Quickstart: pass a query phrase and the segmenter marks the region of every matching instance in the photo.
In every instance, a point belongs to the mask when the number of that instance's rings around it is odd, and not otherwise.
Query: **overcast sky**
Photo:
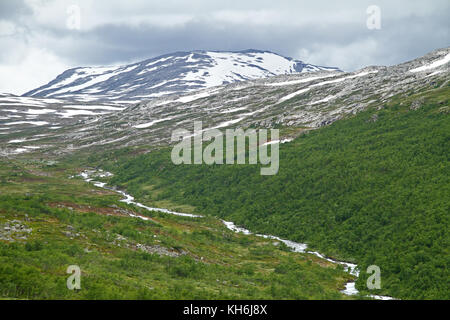
[[[336,66],[348,72],[369,65],[390,65],[406,61],[423,55],[435,49],[449,46],[450,0],[369,0],[328,1],[272,0],[244,0],[234,1],[196,0],[182,1],[166,0],[162,1],[150,0],[0,0],[0,92],[20,94],[46,83],[68,68],[82,66],[119,64],[133,62],[176,51],[205,50],[232,50],[255,49],[268,50],[310,63],[327,66]],[[371,4],[380,7],[381,29],[369,29],[366,22],[370,15],[366,10]],[[77,7],[80,13],[78,20]]]

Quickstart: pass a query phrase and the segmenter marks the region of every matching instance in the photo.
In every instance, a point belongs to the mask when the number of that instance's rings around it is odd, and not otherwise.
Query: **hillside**
[[[353,277],[337,265],[324,261],[316,256],[291,252],[279,241],[238,234],[229,230],[216,218],[192,219],[148,211],[119,201],[120,197],[116,193],[95,187],[78,177],[69,177],[79,172],[76,161],[53,163],[37,160],[29,161],[0,161],[0,299],[347,299],[351,298],[340,292]],[[67,290],[66,283],[68,276],[66,272],[68,265],[78,265],[81,269],[81,291]],[[146,220],[131,217],[144,216]],[[185,206],[178,209],[190,210]]]
[[[450,295],[448,284],[449,213],[450,205],[448,195],[450,191],[449,169],[450,129],[449,112],[450,84],[442,88],[431,89],[423,93],[413,94],[406,98],[396,97],[386,105],[370,109],[357,115],[301,136],[292,142],[280,145],[280,170],[276,176],[260,176],[259,166],[249,165],[173,165],[170,160],[170,150],[164,149],[130,159],[126,156],[102,156],[102,165],[116,174],[110,183],[125,188],[144,202],[159,206],[168,201],[195,206],[195,213],[206,213],[236,222],[258,233],[270,233],[300,242],[305,242],[329,256],[359,263],[362,270],[373,264],[381,266],[383,281],[381,293],[400,298],[419,299],[449,299]],[[358,288],[364,292],[365,277],[363,272],[357,283]],[[106,159],[115,161],[106,166]],[[419,106],[414,101],[423,101]]]

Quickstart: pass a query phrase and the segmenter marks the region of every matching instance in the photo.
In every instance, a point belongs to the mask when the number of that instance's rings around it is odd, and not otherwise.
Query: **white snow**
[[[378,73],[378,70],[374,70],[372,71],[367,71],[361,72],[357,74],[344,77],[333,80],[326,81],[320,82],[321,83],[311,85],[311,87],[316,87],[325,85],[335,83],[341,82],[350,79],[352,79],[369,75],[370,74]]]
[[[208,97],[214,93],[218,91],[216,90],[207,90],[193,95],[183,96],[176,100],[177,102],[186,103],[194,101],[199,99]]]
[[[263,144],[262,145],[262,146],[267,145],[277,144],[275,143],[283,144],[289,142],[293,141],[291,140],[293,139],[284,139],[282,140],[275,140],[267,142]]]
[[[331,75],[320,76],[316,77],[312,77],[301,79],[291,81],[281,82],[276,82],[264,84],[267,86],[275,86],[273,87],[281,86],[285,86],[292,85],[309,82],[320,79],[332,77],[336,76],[335,74],[331,74]]]
[[[154,120],[150,122],[137,125],[133,126],[135,128],[140,129],[144,129],[150,127],[155,124],[161,122],[169,120],[173,119],[171,118],[173,117],[170,117],[166,118]]]
[[[309,86],[308,88],[301,89],[295,92],[285,96],[279,99],[278,103],[281,103],[288,100],[292,99],[294,97],[306,92],[310,90]]]
[[[62,101],[57,99],[45,98],[37,98],[25,97],[12,96],[4,98],[0,98],[0,105],[21,106],[26,106],[42,108],[43,107],[48,107],[48,104],[52,104],[61,103]]]
[[[117,107],[101,105],[66,105],[62,107],[65,108],[72,109],[91,110],[101,110],[116,111],[120,111],[125,109],[125,107]]]
[[[105,113],[103,112],[98,113],[87,110],[65,110],[62,112],[58,112],[57,114],[61,116],[63,118],[70,118],[74,116],[81,115],[90,115],[94,116],[97,115],[101,115]]]
[[[49,96],[52,96],[58,94],[69,92],[75,92],[92,86],[96,84],[107,80],[119,74],[131,71],[137,67],[137,65],[124,68],[84,68],[86,74],[80,74],[80,71],[77,72],[79,78],[83,78],[88,76],[92,79],[79,85],[72,86],[65,88],[52,92]],[[104,72],[98,75],[98,71],[103,71]]]
[[[312,102],[311,105],[319,104],[321,103],[325,103],[337,97],[335,96],[329,96],[327,97],[317,101]]]
[[[186,60],[187,63],[193,63],[198,61],[197,59],[193,59],[193,55],[195,54],[191,53],[193,54],[190,54]]]
[[[248,108],[246,107],[237,107],[239,108],[234,108],[222,111],[220,112],[223,114],[227,113],[231,113],[243,110],[245,110]]]
[[[12,154],[19,154],[32,151],[40,148],[39,146],[23,146],[25,147],[16,148],[10,153]]]
[[[439,70],[435,71],[432,73],[426,76],[429,77],[439,74],[443,72],[443,70]]]
[[[154,71],[158,69],[159,67],[160,66],[156,67],[148,68],[144,69],[138,73],[136,74],[138,75],[142,75],[148,72]]]
[[[149,89],[153,89],[164,85],[172,81],[170,80],[165,80],[157,84],[150,87],[147,88]]]
[[[34,115],[38,115],[52,113],[56,111],[57,110],[52,109],[48,109],[44,108],[45,109],[28,109],[28,111],[26,111],[26,113]]]
[[[172,58],[172,56],[167,57],[163,58],[162,58],[155,61],[151,62],[146,65],[147,67],[150,66],[151,66],[158,63],[163,62]]]
[[[450,63],[450,53],[448,53],[444,58],[437,60],[430,64],[426,65],[410,70],[410,72],[416,73],[417,72],[425,71],[439,67],[439,66],[447,64],[449,61]]]
[[[48,122],[44,121],[18,121],[14,122],[4,123],[4,125],[12,125],[25,124],[29,124],[39,126],[50,124]]]
[[[62,81],[56,83],[49,87],[44,88],[35,92],[34,94],[40,93],[41,92],[45,90],[51,90],[62,87],[69,84],[74,82],[75,81],[80,78],[80,75],[78,73],[74,73],[69,77],[65,79]]]
[[[230,125],[237,123],[243,120],[244,119],[246,118],[244,117],[243,117],[236,119],[227,121],[220,124],[212,128],[203,130],[203,131],[212,129],[216,129],[229,126]]]
[[[20,139],[14,139],[7,142],[9,143],[21,143],[26,141],[26,139],[24,138]]]
[[[2,101],[2,105],[4,103],[13,102],[17,104],[36,105],[41,106],[45,106],[45,103],[36,99],[32,98],[24,97],[12,97],[10,98],[9,98],[3,102]]]
[[[210,51],[205,53],[212,58],[211,59],[213,66],[196,67],[194,71],[187,72],[181,80],[188,81],[193,81],[197,80],[205,82],[206,87],[212,87],[221,85],[225,83],[241,80],[256,79],[269,76],[294,72],[294,68],[295,62],[269,52],[255,53],[250,55],[243,53],[234,53],[212,52]]]
[[[299,90],[295,92],[285,96],[281,98],[280,99],[277,103],[281,103],[306,92],[313,88],[329,84],[341,82],[350,79],[354,79],[354,78],[366,76],[370,74],[377,73],[378,69],[373,71],[369,71],[361,72],[357,74],[343,77],[337,79],[325,81],[323,81],[319,83],[311,85],[308,87]]]
[[[24,148],[17,148],[11,153],[16,154],[18,154],[23,153],[29,151],[28,149]]]

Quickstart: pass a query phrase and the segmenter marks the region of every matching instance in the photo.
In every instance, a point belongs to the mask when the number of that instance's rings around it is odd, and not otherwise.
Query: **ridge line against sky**
[[[335,1],[281,1],[253,0],[224,2],[208,0],[176,1],[172,0],[160,1],[135,0],[131,1],[58,0],[0,0],[0,92],[20,94],[45,84],[67,69],[82,66],[126,64],[177,51],[206,50],[236,51],[248,49],[267,50],[312,64],[326,66],[335,66],[347,71],[352,71],[370,65],[392,65],[419,57],[435,49],[449,47],[450,0],[421,0],[373,1],[359,0]],[[366,9],[375,4],[380,10],[381,29],[369,29],[366,23],[369,16]],[[79,8],[79,28],[71,28],[69,22]]]

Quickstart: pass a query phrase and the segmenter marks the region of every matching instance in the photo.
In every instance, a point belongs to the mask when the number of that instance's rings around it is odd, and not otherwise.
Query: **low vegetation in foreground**
[[[340,292],[352,277],[339,266],[326,262],[312,255],[290,252],[281,242],[234,233],[226,228],[218,219],[208,217],[195,219],[145,211],[118,201],[120,197],[115,193],[95,187],[78,177],[68,178],[82,170],[76,167],[68,167],[63,163],[49,165],[46,161],[30,161],[0,162],[0,297],[7,299],[349,299]],[[66,282],[69,276],[66,272],[69,265],[78,265],[81,269],[81,290],[68,290]],[[149,216],[148,221],[127,216],[131,213]]]

